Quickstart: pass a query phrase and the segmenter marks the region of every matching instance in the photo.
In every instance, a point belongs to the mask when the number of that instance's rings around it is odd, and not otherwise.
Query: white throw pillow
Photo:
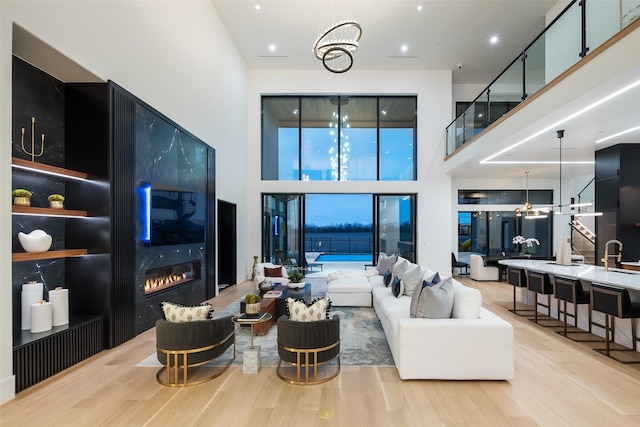
[[[162,308],[166,320],[170,322],[187,322],[205,320],[209,319],[212,312],[213,312],[211,304],[204,304],[190,307],[166,302],[162,302]]]
[[[411,263],[406,259],[399,256],[398,256],[397,260],[394,264],[392,270],[392,274],[394,277],[397,276],[401,278],[401,280],[406,269],[410,267]]]
[[[454,295],[453,308],[451,318],[472,319],[477,319],[479,316],[482,304],[482,296],[479,290],[465,286],[459,283],[455,283],[453,288],[454,290]]]
[[[422,287],[422,280],[424,273],[424,269],[420,265],[414,264],[410,264],[401,277],[404,283],[404,292],[407,296],[411,296],[416,288],[419,286]]]
[[[328,319],[327,318],[327,311],[329,307],[329,297],[323,297],[313,302],[311,305],[307,306],[303,301],[295,300],[292,298],[287,298],[287,302],[289,313],[289,319],[293,321],[308,322]]]

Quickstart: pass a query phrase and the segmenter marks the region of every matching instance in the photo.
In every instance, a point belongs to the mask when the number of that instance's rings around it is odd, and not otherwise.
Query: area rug
[[[373,308],[369,307],[332,307],[330,313],[340,317],[340,334],[341,344],[340,357],[342,365],[357,366],[390,366],[395,365],[382,327]],[[261,366],[277,366],[279,359],[277,351],[277,328],[275,323],[264,336],[254,336],[254,346],[260,346]],[[241,366],[243,358],[243,350],[250,347],[250,331],[248,327],[242,327],[236,326],[237,356],[232,365]],[[216,311],[214,317],[222,317],[239,313],[240,299],[223,309]],[[148,367],[161,367],[154,352],[135,366]],[[227,352],[221,359],[224,359],[233,352],[232,346]]]

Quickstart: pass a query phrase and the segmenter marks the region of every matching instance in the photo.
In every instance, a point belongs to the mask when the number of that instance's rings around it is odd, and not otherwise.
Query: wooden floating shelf
[[[12,210],[12,214],[30,215],[53,216],[62,216],[83,217],[87,217],[87,212],[78,210],[58,209],[47,208],[37,207],[30,207],[17,205],[13,205]]]
[[[82,179],[86,180],[89,176],[85,173],[76,171],[54,166],[47,165],[13,157],[12,160],[12,166],[14,167],[31,170],[31,171],[62,176],[65,177],[78,179]]]
[[[65,250],[51,251],[44,252],[32,253],[12,253],[12,261],[16,262],[49,259],[63,258],[81,256],[87,255],[87,249],[69,249]]]

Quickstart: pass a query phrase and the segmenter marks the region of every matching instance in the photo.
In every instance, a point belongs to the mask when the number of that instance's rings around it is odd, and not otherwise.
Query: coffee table
[[[286,303],[286,299],[290,297],[294,299],[301,299],[310,304],[312,298],[311,291],[311,284],[306,282],[304,288],[291,289],[284,285],[280,284],[274,287],[274,291],[281,291],[282,293],[279,297],[275,298],[275,318],[276,322],[283,315],[287,313]]]

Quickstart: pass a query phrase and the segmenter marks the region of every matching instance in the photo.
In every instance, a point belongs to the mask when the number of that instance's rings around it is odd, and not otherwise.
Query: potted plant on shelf
[[[33,194],[29,191],[24,189],[15,189],[12,193],[13,201],[15,205],[28,206],[30,206],[30,198]]]
[[[301,271],[297,270],[293,270],[295,271],[291,271],[288,275],[289,281],[288,287],[292,289],[297,288],[303,288],[305,284],[304,279],[304,275]]]
[[[48,198],[48,199],[50,203],[50,207],[54,209],[62,209],[63,207],[63,203],[65,199],[63,195],[57,194],[51,194]]]
[[[245,304],[245,314],[248,316],[257,316],[260,312],[260,305],[261,297],[257,294],[251,293],[246,295],[244,300]]]

